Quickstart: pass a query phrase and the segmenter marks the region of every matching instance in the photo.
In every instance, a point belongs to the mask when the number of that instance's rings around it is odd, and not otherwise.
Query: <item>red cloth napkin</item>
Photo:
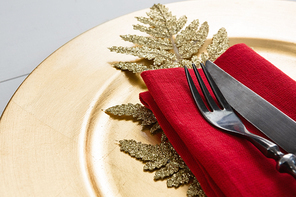
[[[149,90],[140,94],[141,101],[144,105],[152,110],[166,135],[176,150],[181,156],[191,170],[196,176],[207,196],[231,196],[235,197],[242,196],[286,196],[296,196],[296,181],[291,175],[284,173],[279,173],[276,169],[276,162],[272,159],[266,158],[258,149],[245,139],[226,133],[211,126],[201,115],[195,105],[188,86],[183,68],[175,68],[171,69],[163,69],[143,72],[141,75]],[[231,75],[256,92],[292,118],[296,121],[296,82],[244,44],[238,44],[231,47],[214,62]],[[258,134],[262,135],[259,131],[247,122],[243,120],[249,131]]]

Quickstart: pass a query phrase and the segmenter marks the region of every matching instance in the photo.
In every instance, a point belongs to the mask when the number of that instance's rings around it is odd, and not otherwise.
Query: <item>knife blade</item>
[[[213,79],[214,79],[225,98],[234,109],[243,117],[278,145],[286,151],[290,153],[296,153],[296,122],[281,111],[275,107],[263,98],[241,83],[227,73],[211,61],[206,61],[206,66]]]

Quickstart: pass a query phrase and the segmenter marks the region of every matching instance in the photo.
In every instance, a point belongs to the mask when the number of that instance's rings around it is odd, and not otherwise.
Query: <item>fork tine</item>
[[[193,68],[198,81],[204,95],[209,105],[212,110],[220,110],[219,106],[216,103],[209,92],[198,71],[195,65],[196,64],[192,64],[192,66]]]
[[[185,66],[184,65],[185,72],[189,87],[190,87],[191,92],[196,104],[201,112],[209,112],[209,111],[204,103],[204,102],[201,97],[195,85],[189,72],[187,67]]]
[[[228,110],[232,109],[231,108],[231,107],[224,97],[217,85],[209,73],[207,69],[204,65],[204,64],[200,63],[202,64],[200,64],[209,83],[211,87],[214,94],[222,107]]]

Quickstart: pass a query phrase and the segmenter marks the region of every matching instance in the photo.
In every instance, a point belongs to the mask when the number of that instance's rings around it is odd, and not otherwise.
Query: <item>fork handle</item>
[[[250,140],[264,155],[269,158],[272,158],[277,161],[277,169],[279,172],[283,172],[288,173],[291,175],[296,179],[296,155],[292,154],[293,153],[284,154],[284,153],[280,151],[279,147],[274,143],[266,139],[256,135],[251,134],[247,136],[251,139]]]

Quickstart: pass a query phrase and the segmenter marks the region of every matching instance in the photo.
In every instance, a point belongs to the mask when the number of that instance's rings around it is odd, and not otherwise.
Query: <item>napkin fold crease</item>
[[[172,68],[170,69],[164,69],[145,71],[141,75],[148,89],[149,90],[140,94],[140,100],[146,107],[152,110],[164,132],[173,146],[194,174],[201,185],[207,196],[231,196],[235,197],[242,196],[296,196],[296,181],[290,174],[280,173],[276,170],[276,162],[272,159],[266,158],[258,149],[245,139],[222,131],[209,124],[202,116],[198,110],[191,95],[183,68]],[[216,64],[235,78],[277,107],[293,119],[296,120],[296,82],[250,48],[244,44],[238,44],[231,47],[215,61]],[[264,135],[244,119],[243,121],[249,131],[262,136]]]

